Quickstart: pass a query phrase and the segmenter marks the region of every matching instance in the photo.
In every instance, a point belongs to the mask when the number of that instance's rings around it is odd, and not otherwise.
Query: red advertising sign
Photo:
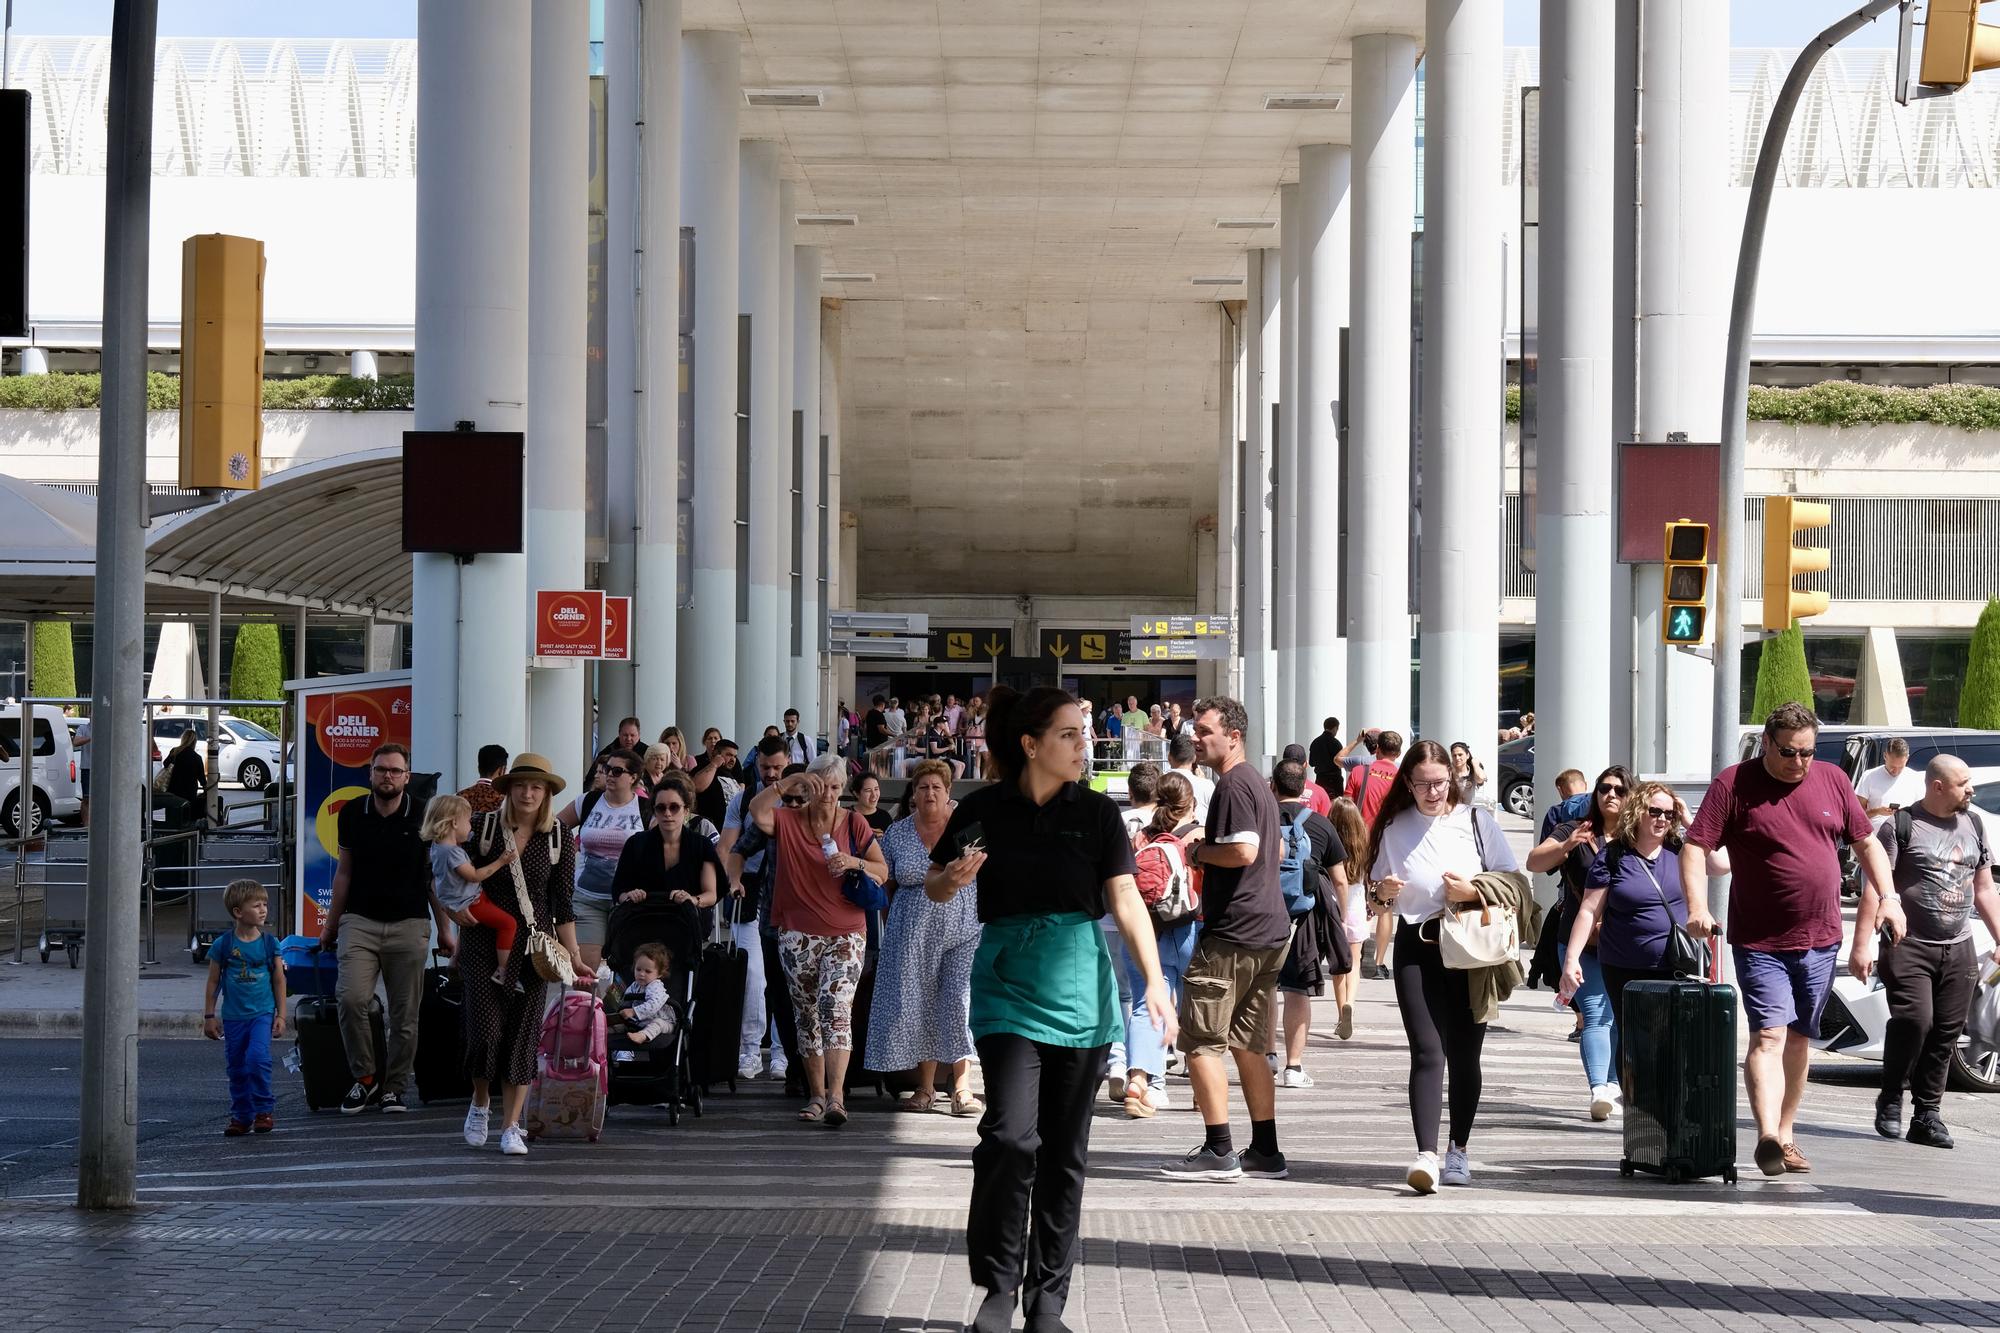
[[[604,593],[594,590],[537,590],[533,655],[540,658],[596,658],[602,656],[605,634]]]
[[[605,612],[602,651],[602,659],[609,661],[630,661],[630,597],[606,595],[604,599]]]

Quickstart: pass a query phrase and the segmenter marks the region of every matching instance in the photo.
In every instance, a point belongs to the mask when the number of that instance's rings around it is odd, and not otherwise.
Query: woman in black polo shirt
[[[938,903],[977,883],[983,931],[971,978],[970,1024],[980,1056],[988,1107],[979,1127],[967,1238],[972,1279],[988,1293],[972,1326],[982,1332],[1010,1329],[1013,1305],[1021,1292],[1029,1333],[1059,1333],[1076,1247],[1093,1098],[1111,1044],[1123,1033],[1123,1018],[1113,965],[1097,922],[1108,908],[1145,980],[1147,1008],[1169,1044],[1174,1038],[1174,1012],[1160,973],[1149,914],[1136,889],[1131,848],[1115,803],[1077,781],[1085,770],[1089,741],[1076,700],[1060,689],[1041,687],[1022,697],[1003,685],[991,693],[987,732],[994,783],[963,799],[934,847],[924,893]]]

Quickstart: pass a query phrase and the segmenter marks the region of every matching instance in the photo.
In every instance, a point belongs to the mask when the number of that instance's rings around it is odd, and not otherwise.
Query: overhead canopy
[[[264,614],[279,606],[407,622],[411,603],[411,561],[401,548],[401,450],[387,448],[299,466],[274,475],[257,491],[238,494],[212,506],[177,514],[154,524],[147,543],[147,612],[184,615],[207,611],[211,593],[221,593],[226,614]],[[95,607],[96,499],[0,475],[0,616],[16,619],[91,614]]]

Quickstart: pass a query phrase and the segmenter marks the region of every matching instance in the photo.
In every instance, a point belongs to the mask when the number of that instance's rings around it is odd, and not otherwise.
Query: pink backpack
[[[538,1047],[537,1071],[529,1090],[523,1120],[530,1138],[575,1138],[595,1142],[601,1135],[608,1093],[608,1060],[605,1009],[592,994],[567,989],[545,1018]]]

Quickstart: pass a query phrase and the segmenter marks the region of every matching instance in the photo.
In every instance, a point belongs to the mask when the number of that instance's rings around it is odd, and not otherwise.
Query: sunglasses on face
[[[1773,745],[1772,749],[1774,753],[1788,760],[1805,760],[1810,761],[1814,756],[1814,751],[1810,748],[1801,748],[1797,749]]]
[[[653,808],[657,814],[666,814],[679,813],[685,810],[685,806],[676,802],[661,802],[655,804]]]
[[[607,777],[630,777],[634,775],[633,770],[620,766],[608,766],[603,770]]]
[[[1596,794],[1600,796],[1607,795],[1625,795],[1626,789],[1624,785],[1612,782],[1602,782],[1597,785],[1595,789]]]
[[[800,808],[808,804],[807,798],[803,796],[788,795],[781,798],[781,802],[785,807]]]
[[[1672,808],[1647,807],[1646,813],[1649,818],[1656,820],[1672,820],[1677,812]]]

